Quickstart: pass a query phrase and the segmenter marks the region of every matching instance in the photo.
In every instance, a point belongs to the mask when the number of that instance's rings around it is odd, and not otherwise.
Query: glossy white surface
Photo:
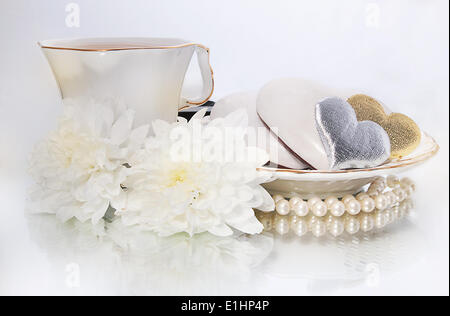
[[[81,15],[80,28],[65,26],[66,11],[63,3],[18,0],[0,2],[0,70],[0,275],[0,294],[133,294],[140,293],[267,294],[306,295],[317,294],[368,295],[449,294],[449,273],[448,118],[448,1],[332,1],[261,1],[255,2],[234,0],[223,2],[196,0],[174,3],[170,1],[121,1],[99,0],[78,0]],[[272,253],[256,267],[247,269],[262,260],[260,252],[246,259],[246,252],[255,251],[251,244],[232,247],[227,279],[206,283],[213,274],[196,279],[192,269],[183,274],[167,274],[167,266],[180,264],[179,257],[163,256],[156,263],[147,265],[148,260],[109,248],[107,243],[94,251],[95,244],[86,239],[87,250],[63,246],[69,238],[58,238],[50,236],[64,236],[64,230],[54,231],[59,226],[32,225],[23,215],[27,187],[26,160],[32,145],[53,127],[61,108],[56,82],[36,43],[39,39],[94,36],[131,36],[175,36],[198,40],[211,48],[216,81],[215,100],[232,92],[259,89],[265,82],[276,77],[301,76],[333,86],[356,87],[385,101],[394,111],[407,113],[443,147],[432,161],[404,174],[417,182],[416,217],[367,242],[354,241],[349,248],[324,241],[320,243],[309,238],[302,242],[288,237],[275,239]],[[193,73],[185,88],[193,93],[199,90],[201,74]],[[80,267],[80,287],[69,287],[76,284],[72,273],[77,271]],[[220,270],[228,264],[210,264],[207,268]],[[196,248],[192,247],[193,258],[199,258]],[[243,253],[244,260],[232,260]]]
[[[445,198],[429,199],[440,190],[434,182],[419,182],[416,201],[417,207],[413,217],[387,228],[383,232],[372,235],[360,235],[333,240],[330,236],[318,239],[310,235],[300,239],[294,235],[276,236],[273,241],[271,235],[246,238],[219,238],[211,236],[202,236],[191,239],[176,237],[162,239],[143,234],[125,238],[118,234],[118,242],[129,247],[124,249],[107,240],[100,242],[93,237],[88,229],[76,229],[59,224],[51,215],[24,217],[23,212],[26,180],[10,174],[10,183],[2,183],[0,197],[6,204],[2,214],[9,220],[1,222],[0,294],[48,294],[67,295],[96,294],[119,295],[156,294],[186,294],[309,295],[321,295],[448,294],[448,230],[448,210],[445,206]],[[424,168],[427,173],[432,168]]]

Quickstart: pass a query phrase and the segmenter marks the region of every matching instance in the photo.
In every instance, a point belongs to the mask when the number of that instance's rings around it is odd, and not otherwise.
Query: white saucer
[[[411,154],[400,159],[391,160],[384,164],[377,167],[365,169],[357,169],[330,171],[316,170],[303,170],[281,169],[271,168],[267,167],[259,168],[259,170],[273,172],[274,181],[263,185],[271,194],[280,194],[288,198],[294,195],[299,195],[306,199],[314,195],[317,195],[323,198],[332,194],[341,197],[347,194],[353,194],[358,192],[366,185],[373,181],[376,177],[396,174],[404,172],[421,164],[436,154],[439,150],[439,146],[433,138],[423,131],[421,143],[418,148]]]

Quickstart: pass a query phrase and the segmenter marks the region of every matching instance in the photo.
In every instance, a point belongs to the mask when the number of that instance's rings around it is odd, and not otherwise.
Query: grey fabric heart
[[[353,168],[365,168],[377,166],[386,161],[390,155],[390,141],[388,136],[384,129],[379,125],[370,121],[366,121],[358,122],[353,108],[345,100],[334,97],[332,98],[327,98],[317,104],[315,111],[316,126],[328,157],[329,167],[333,170]]]

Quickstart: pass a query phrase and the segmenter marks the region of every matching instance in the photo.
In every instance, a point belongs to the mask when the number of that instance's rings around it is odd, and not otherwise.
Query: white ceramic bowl
[[[400,159],[391,160],[384,164],[374,168],[342,170],[333,171],[278,169],[265,167],[258,169],[262,171],[268,171],[273,173],[274,181],[263,185],[272,194],[280,194],[288,198],[294,195],[299,195],[306,199],[314,195],[317,195],[323,198],[331,194],[341,197],[347,194],[354,194],[378,177],[401,173],[419,165],[435,155],[439,150],[439,146],[433,138],[426,133],[422,133],[422,141],[418,148],[411,154]]]

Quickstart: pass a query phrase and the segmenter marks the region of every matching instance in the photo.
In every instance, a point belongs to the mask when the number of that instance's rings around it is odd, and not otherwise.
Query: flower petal
[[[263,225],[258,221],[252,209],[247,207],[236,207],[229,215],[227,219],[227,224],[245,233],[252,234],[260,233],[264,229]]]
[[[120,145],[121,144],[129,137],[132,124],[133,120],[133,116],[131,112],[128,111],[118,119],[113,125],[111,129],[111,140],[112,144],[116,145]]]
[[[152,125],[152,129],[155,136],[163,135],[168,133],[171,127],[171,124],[165,121],[161,120],[156,120],[151,123]]]
[[[202,108],[202,109],[196,112],[189,121],[189,122],[193,122],[197,120],[201,120],[206,114],[207,110],[207,108]]]
[[[208,232],[214,235],[223,237],[232,235],[233,233],[233,231],[225,224],[221,224],[223,225],[218,225],[208,229]]]
[[[132,130],[129,136],[129,140],[130,144],[134,147],[132,149],[134,150],[141,146],[144,142],[149,132],[150,127],[147,123],[147,125],[144,125]]]

